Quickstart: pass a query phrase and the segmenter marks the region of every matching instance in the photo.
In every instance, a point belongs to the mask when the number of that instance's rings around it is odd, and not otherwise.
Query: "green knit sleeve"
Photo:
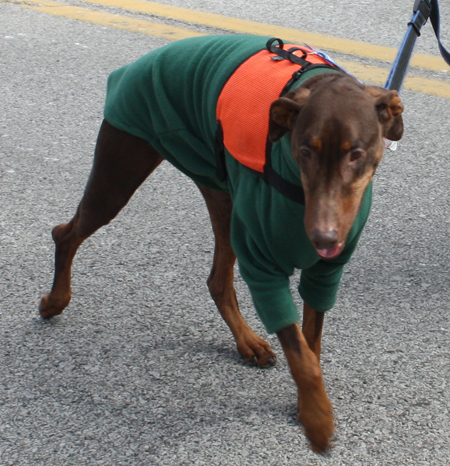
[[[274,333],[290,325],[297,323],[300,319],[297,308],[289,288],[289,277],[280,275],[267,275],[263,278],[260,269],[258,281],[254,279],[255,271],[247,269],[248,268],[239,261],[239,268],[242,277],[248,285],[255,307],[257,313],[268,333]]]
[[[252,267],[248,267],[248,263],[244,263],[240,260],[239,265],[240,273],[249,288],[255,308],[268,333],[274,333],[292,324],[299,322],[299,314],[291,293],[289,289],[289,278],[285,275],[276,275],[264,272],[263,270]]]
[[[234,217],[234,226],[238,228],[232,229],[233,248],[238,258],[240,274],[248,286],[257,312],[268,333],[273,333],[299,321],[298,311],[289,288],[289,274],[282,270],[260,249],[260,245],[244,225],[240,224],[239,219]]]

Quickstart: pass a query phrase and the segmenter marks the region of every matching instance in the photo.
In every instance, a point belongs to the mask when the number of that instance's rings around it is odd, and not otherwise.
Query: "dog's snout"
[[[312,242],[317,249],[330,249],[335,248],[338,243],[338,233],[335,229],[325,230],[313,229],[311,233],[311,237],[310,238]]]

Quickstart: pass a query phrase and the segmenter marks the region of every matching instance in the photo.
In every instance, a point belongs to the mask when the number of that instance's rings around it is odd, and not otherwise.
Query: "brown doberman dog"
[[[304,223],[307,235],[319,255],[327,259],[339,256],[360,207],[363,196],[383,155],[383,137],[392,140],[400,140],[403,132],[402,114],[403,107],[396,91],[390,91],[374,86],[364,86],[352,77],[340,73],[333,75],[318,75],[306,80],[303,84],[272,103],[269,114],[269,138],[273,143],[288,133],[294,159],[298,165],[305,196]],[[99,228],[109,223],[127,203],[135,191],[163,160],[159,152],[145,140],[113,126],[105,119],[99,132],[93,166],[84,194],[74,217],[69,223],[56,226],[52,233],[56,247],[54,283],[51,292],[42,298],[39,309],[42,317],[48,319],[62,312],[71,299],[71,265],[77,250],[82,243]],[[303,426],[315,452],[324,452],[329,448],[334,432],[332,408],[325,390],[319,363],[324,314],[304,303],[303,325],[292,324],[276,331],[298,389],[298,418]],[[230,239],[230,228],[233,206],[231,194],[199,185],[207,205],[215,238],[214,260],[208,282],[210,292],[222,316],[233,334],[239,352],[247,362],[256,361],[256,365],[265,366],[275,363],[276,357],[270,346],[250,328],[240,313],[233,284],[233,268],[236,258]]]

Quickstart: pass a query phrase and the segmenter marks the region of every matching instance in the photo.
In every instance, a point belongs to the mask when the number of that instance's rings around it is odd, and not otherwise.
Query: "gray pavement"
[[[73,269],[73,300],[64,314],[44,323],[36,313],[40,296],[50,288],[53,266],[51,227],[72,217],[90,169],[96,134],[101,120],[106,78],[110,71],[165,43],[159,39],[23,10],[12,3],[0,3],[0,346],[0,465],[249,465],[253,466],[288,465],[446,465],[450,463],[449,309],[450,295],[449,205],[450,197],[449,100],[403,91],[406,131],[397,153],[387,153],[375,179],[374,208],[357,252],[345,272],[337,305],[326,317],[322,365],[329,394],[335,409],[338,432],[336,446],[328,459],[310,453],[295,418],[295,388],[275,337],[267,337],[281,358],[277,367],[264,371],[242,365],[228,330],[218,317],[205,285],[213,249],[205,205],[191,182],[164,163],[113,223],[96,234],[81,248]],[[384,30],[383,21],[373,27],[363,9],[387,19],[392,9],[388,2],[353,4],[359,14],[346,16],[348,10],[320,2],[325,19],[318,32],[333,33],[331,19],[347,28],[334,34],[379,43],[400,38],[410,14],[408,6],[399,30]],[[280,3],[276,12],[264,0],[258,8],[242,9],[251,2],[216,3],[190,0],[185,6],[292,26],[280,11],[287,2]],[[264,334],[241,279],[236,284],[242,310],[252,327]],[[303,6],[305,18],[320,23],[309,6]]]
[[[405,30],[405,26],[411,18],[414,1],[408,0],[394,2],[389,0],[379,0],[375,1],[367,0],[341,0],[333,3],[328,0],[301,1],[295,0],[261,0],[257,2],[250,0],[232,0],[211,2],[203,0],[165,0],[160,3],[191,8],[197,10],[266,23],[350,39],[385,46],[398,47],[402,41]],[[425,24],[423,34],[417,45],[417,52],[439,55],[439,51],[430,24]],[[450,14],[450,3],[440,0],[439,5],[442,17],[441,34],[444,41],[450,39],[450,21],[444,21]]]

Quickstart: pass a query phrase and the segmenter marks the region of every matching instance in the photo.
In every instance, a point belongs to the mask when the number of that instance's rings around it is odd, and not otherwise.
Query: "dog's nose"
[[[318,229],[313,229],[311,233],[311,237],[310,238],[312,242],[316,248],[322,250],[322,249],[327,250],[332,249],[336,247],[338,243],[338,234],[336,230],[332,229],[323,231]]]

